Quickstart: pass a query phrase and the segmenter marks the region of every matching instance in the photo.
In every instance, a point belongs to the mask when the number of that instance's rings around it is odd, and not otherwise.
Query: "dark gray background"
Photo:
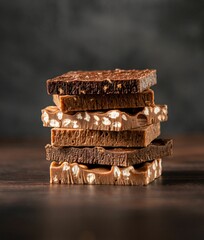
[[[204,57],[204,0],[193,1],[189,0],[132,0],[128,1],[122,0],[83,0],[43,0],[39,1],[27,0],[18,0],[12,1],[0,0],[0,74],[1,86],[0,91],[1,121],[0,128],[1,136],[14,137],[44,137],[49,135],[49,129],[43,129],[40,117],[40,109],[53,103],[51,97],[46,94],[45,80],[70,70],[82,69],[147,68],[156,68],[158,72],[158,85],[154,87],[156,98],[156,103],[169,104],[169,121],[163,124],[163,133],[169,136],[182,133],[197,133],[204,132],[204,124],[203,95],[204,83],[203,79]]]

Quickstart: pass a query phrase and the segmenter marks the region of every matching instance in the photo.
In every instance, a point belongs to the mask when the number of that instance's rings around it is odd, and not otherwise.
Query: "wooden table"
[[[45,141],[23,141],[1,142],[0,171],[0,239],[54,239],[77,239],[81,240],[108,239],[142,239],[180,239],[204,239],[204,136],[185,136],[174,139],[174,157],[166,158],[163,163],[163,176],[148,186],[144,187],[104,186],[85,186],[49,185],[49,162],[45,161],[44,150]]]

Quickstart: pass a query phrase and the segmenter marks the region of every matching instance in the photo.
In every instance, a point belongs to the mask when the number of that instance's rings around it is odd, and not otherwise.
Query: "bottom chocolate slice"
[[[161,175],[162,171],[161,159],[156,159],[150,162],[146,162],[140,165],[125,167],[112,166],[111,168],[105,168],[101,166],[99,167],[93,167],[93,165],[88,166],[75,163],[70,163],[64,162],[62,163],[52,162],[50,166],[50,183],[73,184],[92,184],[99,185],[97,184],[104,185],[146,185],[153,181]]]

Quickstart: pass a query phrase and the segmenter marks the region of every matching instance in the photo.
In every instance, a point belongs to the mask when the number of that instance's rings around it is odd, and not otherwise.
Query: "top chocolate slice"
[[[124,94],[141,92],[156,84],[156,70],[126,70],[117,69],[113,70],[93,71],[71,71],[55,78],[47,80],[47,90],[48,94],[69,95],[92,94]]]

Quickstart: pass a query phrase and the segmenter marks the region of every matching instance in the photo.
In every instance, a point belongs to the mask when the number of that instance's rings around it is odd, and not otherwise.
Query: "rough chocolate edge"
[[[118,149],[112,148],[114,149],[99,147],[94,147],[90,148],[86,147],[82,148],[72,147],[56,147],[49,144],[45,145],[46,155],[46,159],[49,161],[65,162],[72,163],[93,164],[110,165],[123,166],[125,167],[137,164],[139,164],[143,162],[150,161],[157,158],[161,158],[172,155],[173,140],[165,139],[156,139],[149,145],[145,148],[140,148],[134,149],[136,148],[125,149]]]
[[[139,79],[131,80],[124,80],[106,81],[108,80],[100,81],[76,81],[78,80],[70,81],[63,81],[61,80],[57,81],[47,80],[47,93],[50,95],[56,94],[60,95],[64,95],[97,94],[124,94],[141,92],[156,84],[157,83],[156,76],[156,72],[157,71],[153,70],[146,76],[144,76]]]

